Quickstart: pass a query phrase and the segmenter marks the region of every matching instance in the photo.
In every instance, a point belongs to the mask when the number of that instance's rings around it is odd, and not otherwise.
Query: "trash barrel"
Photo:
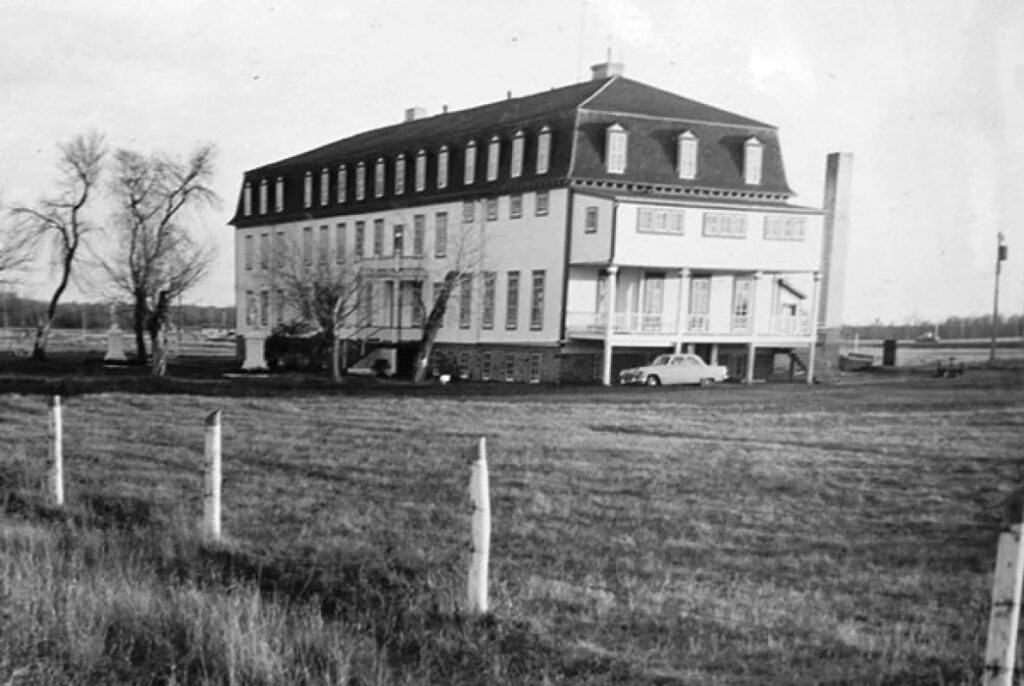
[[[883,342],[883,357],[882,362],[883,366],[891,367],[895,366],[896,361],[897,343],[897,339],[885,339]]]

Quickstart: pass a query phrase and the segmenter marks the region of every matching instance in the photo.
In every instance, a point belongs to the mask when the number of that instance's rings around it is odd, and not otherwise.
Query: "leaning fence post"
[[[60,396],[55,395],[50,398],[49,405],[50,451],[50,481],[53,501],[56,506],[64,506],[64,478],[62,440],[62,417]]]
[[[486,456],[486,438],[480,438],[475,457],[472,462],[472,469],[470,485],[470,494],[474,509],[472,519],[472,554],[467,586],[468,596],[468,608],[470,613],[486,613],[488,609],[488,575],[490,532],[491,528],[488,475]]]
[[[217,410],[209,414],[205,422],[205,449],[203,519],[203,533],[205,538],[212,541],[219,541],[221,537],[221,411]]]
[[[985,656],[983,682],[984,686],[1012,686],[1022,590],[1022,572],[1024,568],[1024,548],[1021,544],[1022,510],[1018,501],[1011,514],[1012,520],[1008,530],[1000,533],[997,550],[997,557],[994,578],[990,621]]]

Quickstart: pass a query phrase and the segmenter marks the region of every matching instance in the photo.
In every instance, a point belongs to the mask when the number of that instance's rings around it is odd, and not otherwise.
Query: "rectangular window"
[[[542,270],[532,272],[532,288],[531,307],[530,326],[531,330],[539,330],[543,327],[544,309],[544,298],[545,272]]]
[[[464,185],[469,185],[473,183],[475,178],[476,154],[476,148],[475,143],[471,141],[467,146],[465,152],[464,177]]]
[[[511,353],[506,353],[505,358],[504,380],[507,382],[511,382],[515,380],[515,356]]]
[[[645,208],[640,208],[637,214],[637,233],[646,233],[684,235],[684,221],[685,215],[683,210],[676,210]]]
[[[343,203],[346,201],[347,183],[347,169],[346,165],[342,164],[338,166],[337,177],[337,203]]]
[[[312,204],[313,186],[313,177],[312,172],[307,171],[304,176],[303,193],[303,203],[305,208],[309,208]]]
[[[259,252],[259,257],[260,269],[264,271],[268,270],[270,265],[269,244],[269,233],[263,233],[260,235]]]
[[[269,326],[270,307],[269,296],[270,296],[269,291],[264,290],[259,293],[260,298],[259,303],[259,319],[261,328]]]
[[[520,218],[522,215],[522,194],[514,194],[510,196],[510,218]]]
[[[463,223],[472,223],[475,219],[475,201],[464,201],[463,206]]]
[[[704,214],[703,235],[709,237],[717,237],[745,239],[747,235],[746,215],[733,213],[709,212]]]
[[[459,379],[469,379],[470,375],[469,362],[469,353],[466,349],[459,352],[457,360],[458,364]]]
[[[803,241],[805,237],[806,218],[802,216],[770,215],[765,215],[763,236],[765,240],[792,241]]]
[[[283,290],[277,290],[275,301],[275,324],[279,325],[284,323],[285,315],[285,295]]]
[[[448,239],[447,235],[448,219],[446,212],[437,212],[435,219],[435,257],[446,257],[446,252]]]
[[[421,150],[417,155],[415,165],[415,190],[418,192],[422,192],[425,188],[426,166],[426,153]]]
[[[420,327],[423,325],[424,317],[423,287],[422,282],[408,282],[409,288],[412,313],[412,327]]]
[[[485,272],[483,276],[483,291],[482,314],[481,326],[485,329],[492,329],[494,324],[495,295],[496,285],[496,272]]]
[[[536,194],[536,201],[535,214],[538,216],[546,216],[548,213],[549,199],[549,195],[548,191],[538,191]]]
[[[253,269],[254,259],[254,239],[253,235],[246,235],[244,239],[244,251],[245,269],[250,272]]]
[[[246,291],[245,310],[245,322],[246,326],[254,326],[257,315],[258,305],[255,293],[252,290]]]
[[[697,148],[698,144],[697,140],[692,133],[687,132],[679,136],[677,148],[678,166],[678,178],[690,180],[696,178],[697,154]]]
[[[244,186],[243,199],[243,214],[247,217],[252,215],[252,189],[250,183],[246,182]]]
[[[365,245],[365,221],[356,221],[355,224],[354,251],[354,256],[356,260],[362,259],[364,255]]]
[[[380,157],[375,164],[374,189],[374,195],[377,199],[383,197],[385,189],[385,161]]]
[[[522,174],[525,137],[520,130],[513,139],[512,153],[510,167],[510,176],[513,178],[519,178]]]
[[[303,260],[306,265],[311,265],[313,261],[313,232],[312,227],[304,227],[303,232]]]
[[[383,281],[382,296],[382,301],[379,308],[381,317],[378,321],[385,326],[394,326],[395,281],[390,280]]]
[[[327,264],[329,260],[330,244],[329,226],[321,224],[319,232],[319,244],[318,248],[319,254],[319,262],[323,265]]]
[[[486,201],[486,215],[487,221],[496,221],[498,218],[498,198],[488,198]]]
[[[695,277],[691,279],[689,295],[689,314],[707,316],[710,311],[710,291],[711,281],[710,277]]]
[[[487,181],[493,181],[497,179],[500,153],[500,143],[499,138],[495,137],[490,140],[488,151],[487,172]]]
[[[449,163],[449,154],[447,146],[443,146],[440,150],[438,155],[437,178],[437,189],[444,189],[448,186]]]
[[[365,199],[366,185],[366,172],[365,163],[361,162],[357,165],[356,174],[356,198],[359,202]]]
[[[749,278],[735,278],[733,286],[732,315],[731,331],[748,331],[750,327],[750,309],[753,281]]]
[[[282,212],[284,208],[284,181],[283,177],[278,177],[276,181],[275,190],[275,212]]]
[[[329,202],[329,194],[330,172],[326,167],[322,169],[320,181],[320,206],[326,206]]]
[[[537,153],[536,174],[542,174],[547,173],[549,169],[550,152],[551,144],[551,134],[548,128],[544,127],[539,134],[537,142]]]
[[[462,281],[460,290],[459,305],[459,327],[463,329],[469,329],[471,322],[472,284],[471,280],[467,278]]]
[[[513,330],[517,328],[518,324],[519,290],[519,285],[520,273],[517,271],[509,271],[507,277],[506,321],[506,329]]]
[[[489,351],[483,351],[481,358],[481,380],[488,381],[491,379],[492,371],[492,353]]]
[[[584,229],[585,233],[596,233],[598,226],[598,207],[594,206],[588,206],[585,211],[585,227]]]
[[[533,353],[530,357],[530,383],[539,383],[541,379],[541,368],[542,356],[538,353]]]
[[[393,255],[400,256],[404,254],[404,225],[400,224],[396,224],[393,228]]]
[[[335,259],[336,263],[344,263],[346,256],[346,242],[347,238],[346,223],[339,223],[336,225],[335,238]]]
[[[424,251],[425,229],[425,215],[414,215],[413,244],[413,255],[417,257],[421,257]]]
[[[264,216],[268,210],[268,187],[266,179],[260,181],[259,196],[259,213]]]
[[[744,147],[744,180],[746,184],[754,185],[760,184],[762,175],[763,149],[763,145],[755,139],[751,138],[746,143]]]
[[[624,173],[626,166],[627,134],[621,127],[614,125],[607,130],[606,167],[608,173]]]
[[[282,231],[277,231],[275,238],[275,264],[278,269],[285,267],[284,266],[286,254],[285,233]]]
[[[404,195],[405,186],[406,164],[404,155],[400,155],[396,158],[395,167],[394,189],[395,195]]]
[[[374,311],[375,307],[374,298],[374,283],[371,281],[364,281],[362,291],[362,296],[359,303],[360,311],[360,319],[361,325],[366,326],[374,324]]]
[[[381,257],[384,253],[384,219],[374,219],[373,244],[373,257]]]

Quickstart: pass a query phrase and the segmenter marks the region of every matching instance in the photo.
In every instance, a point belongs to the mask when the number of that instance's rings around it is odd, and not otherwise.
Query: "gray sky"
[[[1003,270],[1001,312],[1021,313],[1024,302],[1024,3],[1013,0],[606,0],[475,2],[391,0],[370,3],[179,0],[172,2],[0,0],[4,39],[0,43],[0,193],[7,203],[32,201],[53,182],[57,143],[92,127],[105,133],[111,146],[184,154],[199,141],[216,142],[221,152],[216,186],[224,206],[196,218],[197,231],[218,243],[219,259],[214,273],[190,298],[208,304],[233,303],[231,218],[242,171],[366,129],[394,123],[408,106],[463,108],[586,79],[589,65],[603,60],[609,44],[631,78],[779,126],[790,185],[799,204],[820,206],[826,153],[841,150],[854,154],[853,217],[845,321],[852,323],[990,313],[996,232],[1005,232],[1011,255]],[[29,277],[23,292],[39,296],[47,292],[47,272],[43,266]]]

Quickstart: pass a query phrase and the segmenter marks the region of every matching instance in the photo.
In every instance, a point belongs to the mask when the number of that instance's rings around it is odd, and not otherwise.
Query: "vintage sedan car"
[[[665,354],[657,357],[649,365],[622,370],[619,375],[619,384],[642,384],[650,386],[688,384],[707,386],[727,380],[726,367],[717,365],[707,365],[699,356],[692,354]]]

